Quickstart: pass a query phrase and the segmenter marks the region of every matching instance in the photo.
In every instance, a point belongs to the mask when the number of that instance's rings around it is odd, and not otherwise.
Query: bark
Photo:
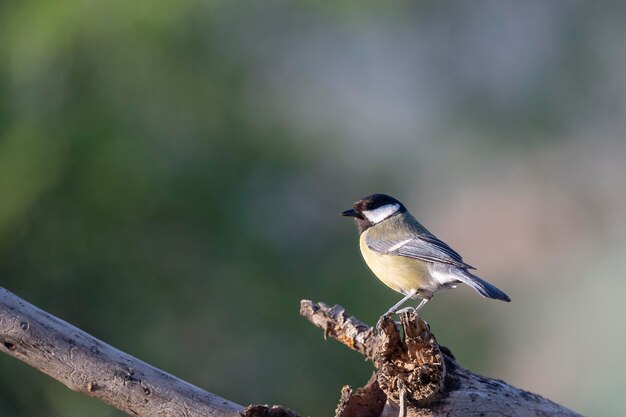
[[[62,383],[71,389],[98,399],[133,416],[169,417],[174,416],[197,417],[239,417],[243,407],[199,388],[118,350],[60,319],[52,316],[0,287],[0,350],[32,366]]]
[[[336,339],[374,363],[376,372],[364,388],[355,391],[350,387],[344,387],[335,417],[389,417],[393,416],[422,417],[442,416],[451,417],[483,416],[536,417],[553,416],[568,417],[580,415],[543,397],[514,387],[502,381],[481,376],[466,369],[456,362],[450,350],[438,344],[427,323],[420,319],[415,312],[407,312],[400,315],[401,329],[388,317],[381,322],[380,332],[347,314],[341,306],[330,307],[325,304],[302,300],[300,314],[324,331],[324,336]]]
[[[376,371],[365,387],[356,390],[347,386],[343,388],[335,417],[511,416],[549,416],[571,417],[577,414],[540,396],[512,387],[504,382],[477,375],[459,365],[449,350],[437,343],[427,324],[410,311],[401,315],[401,330],[391,318],[383,320],[378,331],[348,314],[339,306],[331,307],[302,300],[300,313],[314,324],[324,329],[324,335],[336,339],[374,363]],[[36,368],[61,382],[71,389],[101,400],[133,416],[236,417],[298,417],[293,411],[277,406],[253,405],[246,408],[203,390],[114,348],[73,326],[37,308],[0,287],[0,350]]]

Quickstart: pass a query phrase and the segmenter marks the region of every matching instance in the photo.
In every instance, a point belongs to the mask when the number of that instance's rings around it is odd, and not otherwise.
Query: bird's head
[[[354,218],[361,233],[368,228],[381,222],[399,213],[406,212],[404,205],[393,197],[383,194],[372,194],[361,199],[353,204],[353,208],[342,212],[341,215]]]

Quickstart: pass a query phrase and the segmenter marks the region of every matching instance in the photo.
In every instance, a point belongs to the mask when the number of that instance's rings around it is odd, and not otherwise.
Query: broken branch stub
[[[399,415],[409,417],[464,417],[468,416],[497,417],[504,415],[511,417],[581,417],[577,413],[538,395],[514,387],[502,381],[481,376],[470,371],[458,364],[448,349],[438,345],[426,322],[420,320],[414,312],[400,314],[401,330],[389,317],[381,321],[381,333],[377,334],[374,329],[346,313],[341,306],[330,307],[323,303],[314,303],[309,300],[302,300],[300,312],[306,319],[325,330],[325,336],[331,336],[350,348],[359,352],[372,361],[377,369],[375,375],[364,388],[355,391],[350,387],[344,387],[335,417],[395,417]],[[384,409],[380,409],[384,399]]]
[[[407,399],[413,406],[424,406],[434,400],[444,385],[445,375],[445,362],[438,344],[427,323],[420,319],[415,311],[400,314],[402,328],[405,336],[400,336],[400,330],[391,318],[385,318],[381,324],[381,333],[378,337],[379,345],[373,362],[378,370],[378,380],[380,388],[384,391],[388,399],[397,404],[402,404],[400,398],[402,389],[406,390]]]

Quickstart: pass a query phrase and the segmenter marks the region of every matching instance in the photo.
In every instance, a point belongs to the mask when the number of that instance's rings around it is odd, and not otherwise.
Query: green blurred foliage
[[[331,245],[322,245],[320,236],[308,241],[295,220],[321,190],[301,190],[311,194],[310,201],[294,201],[293,179],[306,175],[307,156],[298,152],[279,127],[258,129],[247,118],[244,87],[249,69],[232,57],[213,26],[214,15],[232,7],[216,2],[101,2],[63,1],[56,4],[34,1],[5,3],[1,7],[2,106],[0,112],[2,139],[0,146],[0,272],[4,286],[113,345],[236,402],[289,402],[305,408],[331,410],[335,399],[323,387],[326,376],[311,362],[300,364],[300,357],[319,344],[319,335],[298,319],[298,299],[320,290],[319,280],[334,278],[328,272],[339,259]],[[3,357],[0,384],[0,405],[3,415],[101,416],[122,415],[97,402],[63,390],[58,384]],[[354,361],[331,390],[346,382],[357,383],[369,373]],[[349,354],[333,347],[314,356],[316,360],[338,363]]]

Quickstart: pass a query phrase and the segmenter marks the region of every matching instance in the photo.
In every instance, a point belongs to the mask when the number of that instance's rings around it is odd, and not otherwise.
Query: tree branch
[[[420,417],[443,416],[449,417],[474,416],[499,416],[518,417],[547,416],[572,417],[580,415],[543,397],[514,387],[502,381],[480,376],[458,365],[450,351],[437,343],[427,324],[412,311],[400,315],[403,337],[396,323],[388,318],[382,321],[380,336],[372,328],[346,313],[341,306],[330,307],[323,303],[316,303],[302,299],[300,313],[311,322],[324,330],[324,337],[331,336],[350,348],[357,351],[373,362],[377,370],[365,387],[354,392],[351,387],[344,387],[335,417],[389,417],[394,416]]]
[[[475,374],[458,364],[449,350],[437,343],[427,324],[411,312],[400,315],[402,330],[390,319],[382,320],[380,335],[371,327],[346,313],[342,307],[302,300],[301,314],[324,331],[324,335],[333,337],[374,363],[376,371],[366,386],[355,391],[349,386],[344,387],[335,417],[353,417],[508,416],[546,416],[574,417],[579,415],[540,396],[518,389],[503,382]],[[236,417],[297,417],[296,413],[281,407],[259,405],[243,407],[192,385],[112,347],[77,328],[37,308],[0,287],[0,350],[27,363],[63,383],[71,389],[99,399],[133,416]]]
[[[98,399],[133,416],[169,417],[174,416],[197,417],[240,417],[243,407],[206,391],[145,363],[136,358],[118,350],[60,319],[53,316],[26,302],[5,289],[0,288],[0,350],[32,366],[62,383],[71,389]]]

